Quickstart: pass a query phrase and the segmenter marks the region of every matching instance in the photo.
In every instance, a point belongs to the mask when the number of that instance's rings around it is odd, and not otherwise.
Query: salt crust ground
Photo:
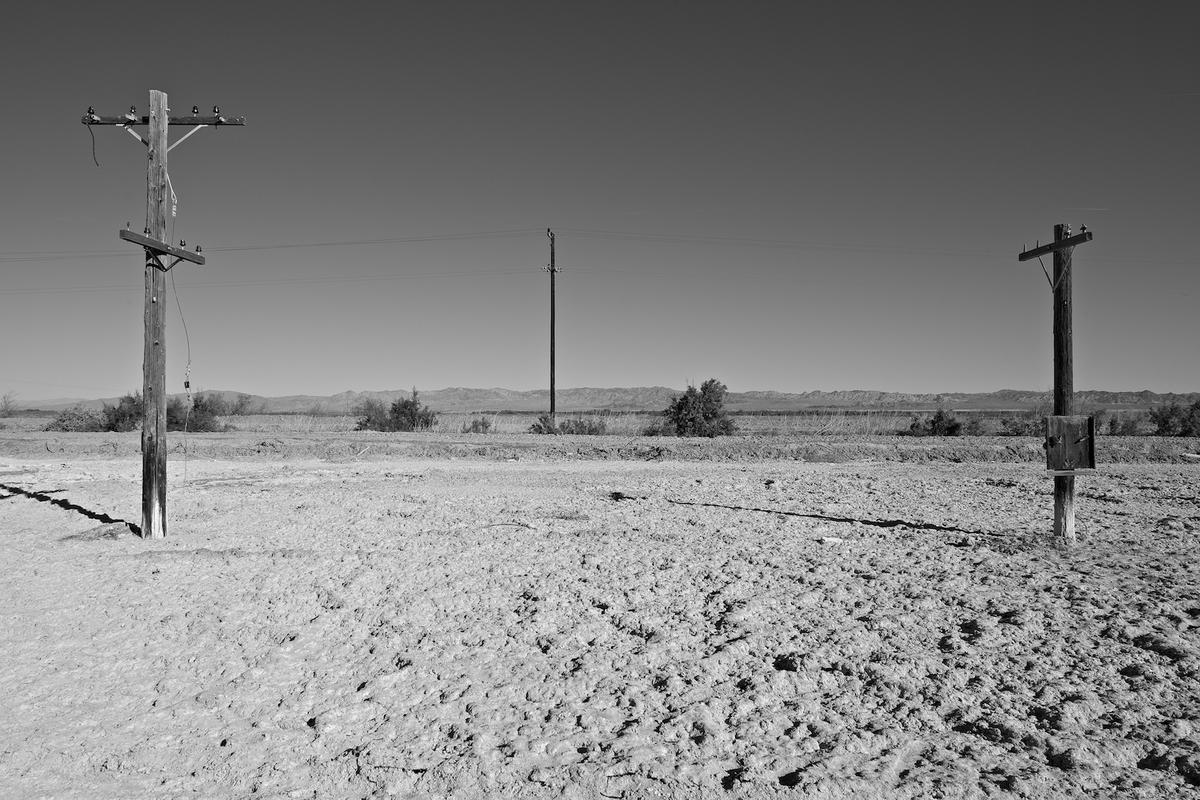
[[[146,542],[71,510],[16,494],[0,502],[0,796],[25,798],[230,797],[794,798],[1195,797],[1200,788],[1200,579],[1196,563],[1199,468],[1185,464],[1115,464],[1079,482],[1080,548],[1065,554],[1049,546],[1050,483],[1037,464],[749,463],[394,458],[351,463],[252,458],[215,460],[171,462],[170,537]],[[137,520],[139,461],[21,455],[0,455],[0,484],[43,493],[89,511]]]

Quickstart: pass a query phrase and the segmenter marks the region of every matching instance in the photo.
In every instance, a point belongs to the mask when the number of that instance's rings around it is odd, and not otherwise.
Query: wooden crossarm
[[[236,117],[228,118],[223,116],[205,115],[189,116],[179,117],[169,117],[167,125],[176,126],[190,126],[203,125],[214,126],[245,125],[245,117]],[[113,125],[118,126],[141,125],[149,125],[149,117],[129,114],[118,116],[103,116],[92,114],[84,114],[81,120],[82,124],[89,125]]]
[[[1055,251],[1075,246],[1093,240],[1093,232],[1087,231],[1059,241],[1042,245],[1031,250],[1025,251],[1019,254],[1019,261],[1025,261],[1049,254]]]
[[[178,259],[201,265],[205,265],[205,257],[197,253],[173,246],[123,228],[119,233],[121,239],[137,244],[151,251],[157,255],[168,255]]]

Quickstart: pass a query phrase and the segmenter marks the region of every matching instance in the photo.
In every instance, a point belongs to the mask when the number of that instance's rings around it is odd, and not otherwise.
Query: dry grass
[[[890,435],[907,428],[912,415],[892,412],[871,412],[810,415],[768,414],[738,415],[734,417],[738,435],[755,436],[837,435],[842,436],[867,435]],[[241,416],[231,416],[221,420],[239,431],[294,434],[353,431],[358,418],[352,415],[257,414]],[[493,413],[439,412],[433,433],[458,434],[473,421],[482,417],[491,423],[490,433],[473,435],[512,434],[527,433],[541,414],[537,412]],[[623,436],[638,436],[649,426],[662,420],[661,414],[646,412],[607,414],[560,412],[557,416],[559,422],[570,419],[600,419],[606,424],[606,435]]]
[[[254,414],[223,417],[221,421],[231,426],[234,430],[252,432],[299,434],[353,431],[358,418],[349,415],[269,414]]]

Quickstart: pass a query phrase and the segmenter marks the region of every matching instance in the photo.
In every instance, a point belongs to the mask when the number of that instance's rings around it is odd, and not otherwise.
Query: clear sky
[[[1051,238],[1054,223],[1087,224],[1096,240],[1075,250],[1075,386],[1082,388],[1200,391],[1200,241],[1200,51],[1195,42],[1200,7],[1186,3],[410,2],[146,3],[26,3],[7,11],[0,36],[5,121],[0,161],[0,392],[15,391],[19,400],[116,395],[141,387],[142,255],[116,235],[128,220],[140,231],[145,217],[145,150],[119,128],[94,127],[97,168],[82,113],[146,112],[149,88],[165,91],[176,114],[217,104],[248,126],[201,131],[170,153],[169,170],[179,204],[173,238],[203,245],[209,264],[178,266],[174,275],[190,340],[192,386],[269,395],[448,386],[539,388],[548,383],[548,226],[558,235],[558,387],[673,385],[719,377],[733,390],[869,389],[940,392],[1051,388],[1051,292],[1037,262],[1017,263],[1021,248]],[[173,300],[168,319],[168,389],[181,391],[188,346]]]

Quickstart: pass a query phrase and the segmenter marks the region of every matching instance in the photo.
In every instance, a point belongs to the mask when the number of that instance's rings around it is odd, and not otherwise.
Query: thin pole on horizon
[[[550,347],[549,354],[550,362],[549,417],[552,429],[557,431],[556,420],[555,352],[556,318],[556,287],[555,280],[557,272],[555,250],[555,234],[547,227],[547,234],[550,244],[550,262],[546,269],[550,275]]]

